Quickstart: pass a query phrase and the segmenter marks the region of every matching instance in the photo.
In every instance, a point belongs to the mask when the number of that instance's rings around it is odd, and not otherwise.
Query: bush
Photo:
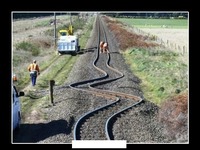
[[[179,135],[182,135],[182,137],[187,137],[187,136],[183,134],[187,134],[188,126],[188,92],[183,92],[174,97],[173,97],[167,101],[164,102],[161,106],[161,108],[159,112],[159,118],[161,122],[165,123],[167,132],[168,135],[173,139],[177,138],[178,134]],[[175,139],[177,140],[179,139]],[[187,140],[186,138],[185,140]]]
[[[16,50],[22,50],[32,52],[32,55],[35,56],[39,55],[40,52],[39,47],[36,46],[31,43],[24,41],[23,42],[16,44]]]

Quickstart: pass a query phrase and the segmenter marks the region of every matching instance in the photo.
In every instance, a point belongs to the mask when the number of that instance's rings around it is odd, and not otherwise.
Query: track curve
[[[100,55],[99,44],[101,40],[108,42],[107,41],[107,37],[100,16],[95,17],[97,18],[95,23],[98,30],[98,40],[95,52],[96,52],[96,57],[94,61],[93,62],[93,67],[100,72],[101,76],[91,79],[81,81],[70,84],[69,87],[75,90],[87,92],[95,96],[102,97],[106,99],[112,100],[111,103],[107,104],[96,109],[92,111],[86,112],[83,116],[79,118],[75,125],[74,132],[74,140],[87,139],[99,139],[103,140],[107,139],[109,140],[113,140],[112,129],[112,123],[114,123],[114,118],[116,118],[120,114],[142,102],[143,98],[133,95],[120,92],[113,91],[96,88],[95,87],[107,84],[124,77],[124,74],[118,70],[110,66],[109,63],[111,59],[111,54],[109,53]],[[96,117],[100,117],[98,115],[102,110],[101,114],[104,114],[104,116],[99,115],[102,119],[102,120],[99,124],[103,124],[99,129],[100,132],[96,132],[98,133],[94,136],[85,136],[88,135],[88,129],[84,136],[84,124],[88,124],[89,121],[94,121]],[[105,62],[103,69],[99,67],[98,66],[99,63],[103,64],[101,63]],[[114,77],[110,77],[108,72],[112,72],[112,74],[115,74]],[[94,127],[89,127],[92,128]]]

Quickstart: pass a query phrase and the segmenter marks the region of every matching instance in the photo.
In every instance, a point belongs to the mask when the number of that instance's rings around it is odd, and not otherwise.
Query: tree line
[[[188,18],[188,14],[190,13],[186,12],[173,12],[169,13],[163,12],[145,12],[147,13],[141,12],[136,12],[132,13],[104,13],[102,14],[107,15],[109,16],[119,18],[117,17],[125,18],[123,17],[128,18],[167,18],[165,19],[171,18],[186,19]]]
[[[126,13],[120,13],[122,12],[116,13],[117,12],[113,13],[112,12],[110,13],[101,13],[99,14],[107,15],[113,17],[120,18],[118,17],[125,18],[167,18],[165,19],[172,18],[187,19],[189,14],[188,12],[173,12],[169,13],[163,12],[145,12],[147,13],[142,12]],[[37,17],[53,16],[54,14],[54,12],[50,13],[13,13],[13,19],[32,18]],[[81,13],[56,13],[56,15],[62,15],[66,14],[71,15],[78,15]]]
[[[43,17],[54,16],[54,12],[50,13],[13,13],[13,19],[19,19],[28,18],[32,18],[37,17],[35,18],[39,17]],[[56,15],[76,15],[79,13],[56,13]]]

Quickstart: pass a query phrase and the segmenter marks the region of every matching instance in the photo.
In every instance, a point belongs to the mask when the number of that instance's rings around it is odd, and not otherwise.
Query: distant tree
[[[27,18],[40,17],[48,16],[52,16],[55,14],[51,13],[13,13],[13,19]]]

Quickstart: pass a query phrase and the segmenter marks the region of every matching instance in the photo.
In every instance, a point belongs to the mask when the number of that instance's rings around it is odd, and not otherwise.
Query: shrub
[[[38,46],[36,46],[33,44],[29,42],[23,41],[24,42],[19,42],[21,43],[16,44],[16,50],[22,50],[32,52],[32,55],[35,56],[39,55],[40,51]]]
[[[173,97],[167,101],[164,102],[161,106],[161,108],[159,112],[159,117],[161,122],[165,123],[166,127],[167,133],[171,138],[176,138],[178,134],[179,135],[183,135],[186,133],[187,135],[188,125],[188,92],[183,92],[174,97]],[[185,137],[187,137],[186,135]]]

